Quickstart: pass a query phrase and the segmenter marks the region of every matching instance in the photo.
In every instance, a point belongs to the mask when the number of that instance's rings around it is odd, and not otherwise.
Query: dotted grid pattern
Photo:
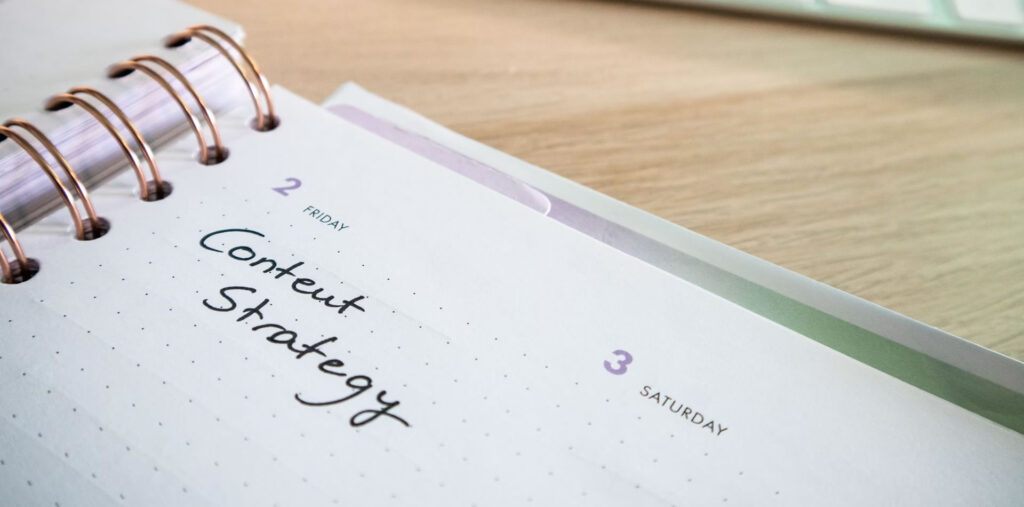
[[[355,502],[410,504],[677,505],[692,501],[723,502],[773,498],[781,494],[754,471],[718,461],[707,437],[652,409],[638,397],[639,382],[619,382],[613,390],[598,361],[589,369],[547,353],[553,345],[485,332],[465,310],[444,305],[443,296],[407,286],[370,258],[350,257],[333,232],[313,229],[288,212],[294,205],[268,205],[264,218],[266,242],[248,242],[263,256],[306,261],[302,272],[342,299],[366,294],[365,313],[333,314],[243,262],[198,247],[198,239],[211,231],[239,225],[238,210],[264,207],[251,199],[258,190],[199,171],[177,175],[174,194],[166,202],[142,203],[124,196],[132,181],[124,175],[97,192],[99,207],[114,227],[104,239],[79,243],[66,236],[64,218],[57,213],[22,236],[44,268],[29,284],[1,287],[0,400],[0,497],[37,505],[202,505],[206,504],[303,505]],[[396,411],[411,422],[410,429],[385,419],[355,429],[348,424],[352,413],[373,406],[370,392],[330,407],[302,407],[293,397],[299,392],[322,399],[348,394],[343,381],[317,371],[314,358],[300,358],[235,320],[241,312],[217,313],[202,307],[203,299],[220,304],[218,289],[232,285],[251,285],[257,294],[238,296],[239,309],[269,297],[264,319],[295,329],[302,344],[337,335],[326,351],[345,362],[344,372],[373,376],[375,386],[402,402]],[[410,298],[423,302],[397,308],[388,301]]]

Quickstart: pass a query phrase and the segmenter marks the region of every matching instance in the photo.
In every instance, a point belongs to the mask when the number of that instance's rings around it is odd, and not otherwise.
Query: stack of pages
[[[133,120],[136,127],[151,141],[164,141],[184,131],[186,123],[176,104],[156,82],[139,72],[120,79],[101,81],[109,67],[137,54],[160,53],[161,37],[194,24],[207,23],[218,26],[239,39],[243,33],[240,27],[188,6],[159,1],[138,3],[127,0],[105,0],[101,9],[68,1],[39,2],[8,0],[0,4],[0,43],[5,49],[0,57],[5,76],[0,82],[0,101],[4,118],[25,118],[44,130],[65,156],[75,161],[78,174],[87,184],[96,185],[124,167],[124,159],[109,133],[84,110],[72,108],[51,114],[40,114],[47,97],[81,86],[100,86]],[[28,154],[8,148],[0,151],[0,207],[9,221],[20,227],[38,219],[58,204],[55,191]],[[223,111],[244,103],[246,97],[243,82],[234,78],[234,70],[212,46],[192,44],[174,51],[172,60],[178,69],[198,89],[211,109]],[[109,16],[109,12],[152,12],[127,21],[119,17]]]
[[[150,1],[150,25],[122,26],[90,7],[66,0],[40,5],[24,0],[0,2],[0,20],[20,15],[19,41],[45,39],[35,19],[57,4],[46,23],[52,27],[93,26],[88,34],[67,32],[60,51],[85,48],[98,63],[89,71],[61,73],[53,55],[4,54],[0,112],[38,124],[90,182],[92,202],[111,230],[96,240],[79,241],[51,182],[10,138],[0,144],[0,213],[18,225],[17,238],[40,270],[24,283],[0,283],[0,496],[14,505],[670,505],[943,504],[1020,505],[1024,483],[1024,365],[743,254],[468,140],[350,83],[319,107],[275,85],[271,90],[279,126],[256,132],[244,84],[224,57],[195,41],[180,48],[163,48],[160,38],[191,25],[212,24],[240,38],[238,27],[177,3]],[[146,202],[108,133],[70,110],[47,114],[37,106],[50,95],[82,84],[116,95],[156,145],[160,170],[174,188],[167,198]],[[187,72],[214,110],[230,156],[218,165],[198,164],[196,143],[168,96],[104,78],[104,66],[144,53],[157,53]],[[50,78],[28,79],[49,67]]]

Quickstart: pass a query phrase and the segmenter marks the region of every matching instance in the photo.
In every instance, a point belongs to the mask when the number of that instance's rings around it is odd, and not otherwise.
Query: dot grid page
[[[92,192],[98,212],[113,224],[109,234],[95,241],[74,241],[66,211],[59,211],[20,234],[27,253],[41,263],[39,275],[22,285],[0,285],[0,497],[14,505],[329,505],[356,502],[373,505],[618,505],[884,503],[1015,505],[1024,494],[1024,436],[889,377],[564,226],[276,88],[282,125],[266,134],[247,130],[247,110],[220,119],[232,153],[220,166],[198,165],[193,138],[160,150],[161,168],[175,190],[165,201],[143,202],[133,195],[134,175],[125,173]]]

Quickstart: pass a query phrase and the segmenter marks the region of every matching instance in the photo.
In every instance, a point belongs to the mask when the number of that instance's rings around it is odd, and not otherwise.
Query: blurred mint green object
[[[660,0],[667,3],[777,15],[842,24],[859,24],[891,29],[914,31],[961,37],[1017,43],[1024,43],[1024,0]]]

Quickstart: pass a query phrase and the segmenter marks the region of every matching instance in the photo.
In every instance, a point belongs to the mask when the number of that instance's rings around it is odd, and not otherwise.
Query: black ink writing
[[[334,336],[311,343],[302,343],[298,332],[278,323],[265,322],[266,316],[265,312],[271,301],[267,298],[258,298],[256,288],[238,285],[225,287],[218,291],[220,297],[215,302],[207,298],[202,301],[203,306],[212,311],[224,313],[237,312],[236,322],[243,323],[254,333],[259,333],[268,343],[282,346],[299,361],[307,357],[317,357],[317,371],[328,375],[345,378],[344,384],[350,391],[344,393],[340,396],[322,400],[314,400],[297,393],[293,396],[302,405],[318,407],[335,405],[358,399],[365,399],[359,395],[374,389],[373,379],[369,376],[361,374],[353,375],[341,370],[346,366],[342,360],[330,356],[323,348],[337,341],[338,337]],[[376,405],[354,412],[348,423],[354,427],[362,426],[383,417],[396,421],[408,427],[409,423],[403,418],[393,412],[400,404],[398,400],[390,401],[386,400],[387,391],[381,389],[376,396]],[[251,301],[259,301],[250,305],[240,304],[243,297]]]
[[[212,238],[223,235],[232,235],[228,237],[240,237],[245,234],[257,236],[261,238],[266,236],[258,231],[240,228],[229,228],[212,232],[202,237],[199,243],[203,249],[218,253],[224,253],[233,260],[247,263],[251,267],[259,269],[262,273],[270,275],[275,279],[292,280],[290,286],[292,291],[298,294],[309,296],[313,301],[320,303],[327,308],[334,310],[340,315],[350,310],[366,311],[358,303],[367,297],[363,295],[342,299],[336,302],[334,295],[324,295],[324,287],[318,287],[316,280],[306,277],[301,277],[295,272],[306,263],[301,260],[285,268],[278,267],[278,260],[268,257],[258,256],[255,250],[247,245],[237,245],[230,248],[226,251],[215,247],[209,243]]]

